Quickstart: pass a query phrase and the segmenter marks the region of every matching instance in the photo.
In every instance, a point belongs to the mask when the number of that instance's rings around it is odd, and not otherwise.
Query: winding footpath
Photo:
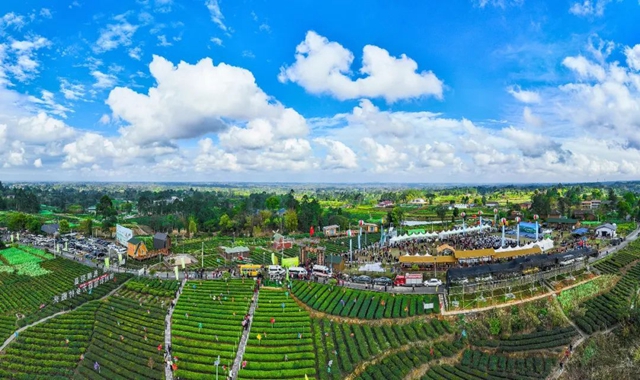
[[[127,281],[125,281],[106,295],[98,299],[86,302],[74,308],[56,313],[39,320],[16,330],[0,347],[0,352],[2,352],[10,343],[16,339],[16,332],[19,336],[19,334],[31,327],[37,326],[38,325],[58,316],[63,315],[75,310],[89,302],[99,301],[111,296],[121,288]]]
[[[172,302],[172,306],[169,307],[168,313],[165,319],[165,354],[170,357],[169,347],[171,346],[171,339],[172,341],[171,330],[172,325],[171,323],[174,310],[178,302],[180,296],[186,284],[186,279],[183,279],[179,288],[176,298]],[[165,380],[173,380],[173,372],[168,362],[165,362]]]
[[[250,333],[252,323],[250,323],[248,329],[244,330],[239,344],[235,360],[231,370],[232,375],[231,379],[235,380],[237,379],[239,370],[240,370],[243,357],[246,347]],[[254,321],[253,320],[254,313],[258,302],[259,291],[255,293],[255,298],[254,298],[250,307],[248,313],[250,317],[250,321]]]

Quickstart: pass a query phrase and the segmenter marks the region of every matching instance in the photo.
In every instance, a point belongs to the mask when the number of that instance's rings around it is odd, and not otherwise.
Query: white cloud
[[[513,87],[509,87],[507,90],[514,98],[521,102],[526,103],[540,103],[541,101],[540,95],[534,91],[529,91],[523,90],[518,86]]]
[[[67,117],[66,113],[71,111],[70,109],[57,103],[54,99],[55,95],[51,92],[44,89],[41,93],[41,99],[30,95],[28,98],[31,102],[39,105],[48,110],[52,113],[61,117],[65,118]]]
[[[399,58],[393,57],[384,49],[371,45],[365,46],[363,50],[362,66],[358,72],[363,76],[354,80],[348,76],[354,57],[352,53],[337,42],[332,42],[313,31],[308,31],[305,40],[296,47],[296,62],[289,66],[282,66],[278,78],[283,83],[288,81],[299,84],[309,92],[316,94],[329,94],[341,100],[360,98],[384,98],[390,103],[402,99],[430,96],[442,99],[443,83],[430,71],[417,72],[417,63],[403,54]]]
[[[582,78],[591,78],[602,81],[605,77],[605,71],[602,66],[593,63],[588,60],[582,56],[575,57],[568,57],[563,60],[563,65],[579,74]]]
[[[238,163],[237,157],[233,154],[227,153],[215,147],[212,140],[210,138],[206,138],[199,141],[198,144],[201,151],[195,160],[195,170],[199,172],[226,171],[240,171],[241,167]]]
[[[638,44],[633,47],[626,46],[624,52],[626,57],[626,61],[629,68],[634,69],[632,70],[640,71],[640,44]]]
[[[474,0],[475,5],[481,8],[485,8],[488,5],[504,9],[505,8],[509,5],[521,5],[525,1],[523,0]]]
[[[117,78],[111,74],[106,74],[100,71],[96,70],[90,73],[95,78],[96,82],[93,85],[94,88],[103,89],[110,88],[114,87],[117,82]]]
[[[99,120],[99,123],[102,124],[109,124],[111,121],[111,119],[109,115],[107,114],[103,114]]]
[[[197,137],[210,132],[216,133],[225,131],[229,120],[240,126],[255,119],[266,119],[271,126],[274,136],[296,137],[305,135],[308,130],[305,120],[297,112],[274,101],[258,87],[251,72],[244,69],[221,63],[215,66],[210,58],[204,59],[193,65],[183,62],[175,66],[164,58],[155,55],[149,67],[157,85],[149,90],[147,94],[140,94],[128,88],[119,87],[112,90],[106,102],[111,107],[114,117],[121,119],[129,125],[120,131],[128,138],[140,143]]]
[[[139,61],[141,59],[142,55],[142,51],[141,47],[136,47],[128,50],[128,56],[132,58]]]
[[[581,2],[577,2],[573,3],[569,10],[569,12],[577,16],[595,16],[599,17],[604,15],[604,11],[607,5],[612,0],[584,0]]]
[[[23,117],[18,119],[11,130],[12,138],[17,139],[21,141],[38,144],[43,144],[58,140],[62,141],[67,140],[75,136],[75,130],[67,125],[63,122],[57,119],[52,118],[42,111],[36,115]]]
[[[220,9],[219,4],[217,0],[206,0],[205,5],[209,11],[212,21],[221,29],[225,31],[229,30],[223,21],[224,17]]]
[[[10,43],[6,46],[3,46],[0,50],[0,80],[3,73],[9,73],[17,80],[23,82],[33,78],[39,71],[39,64],[35,56],[37,51],[43,48],[49,47],[52,43],[47,39],[37,35],[21,41],[19,40],[8,39]]]
[[[537,127],[541,127],[544,123],[542,119],[539,117],[533,114],[533,113],[529,107],[524,107],[523,112],[523,118],[526,124]]]
[[[50,19],[52,18],[52,14],[50,10],[51,9],[46,8],[42,8],[39,13],[41,17],[45,18]]]
[[[79,100],[85,96],[85,89],[84,85],[80,84],[76,84],[70,83],[67,79],[61,78],[60,81],[60,91],[66,99],[71,100]]]
[[[327,153],[322,165],[324,169],[334,170],[335,169],[355,169],[358,167],[357,156],[353,150],[340,141],[323,138],[317,138],[313,141],[327,148]]]
[[[509,127],[502,130],[502,134],[514,144],[518,149],[522,151],[523,155],[527,157],[539,157],[551,150],[560,150],[560,145],[548,137],[537,134],[527,131],[517,129],[513,127]]]
[[[220,38],[214,37],[210,39],[211,42],[219,46],[221,46],[223,45],[223,41]]]
[[[396,169],[399,169],[405,165],[408,158],[407,153],[400,152],[392,146],[387,144],[380,144],[370,137],[366,137],[361,140],[364,149],[369,159],[374,165],[374,171],[378,173],[390,172]]]
[[[37,168],[41,168],[43,166],[42,161],[39,157],[38,159],[34,160],[33,165]]]
[[[255,57],[254,53],[250,50],[245,50],[242,52],[242,56],[246,58],[251,58],[251,59],[255,58]]]
[[[172,44],[171,43],[167,41],[167,39],[165,35],[158,35],[157,37],[158,41],[157,45],[160,46],[166,47],[168,46],[172,46]]]
[[[113,19],[116,23],[109,24],[101,30],[100,35],[93,49],[97,53],[103,53],[117,48],[120,46],[129,46],[132,42],[132,38],[138,27],[130,23],[126,20],[126,14],[115,16]]]
[[[24,16],[17,14],[13,12],[10,12],[0,17],[0,33],[4,29],[11,27],[15,29],[20,29],[27,24],[26,23]]]

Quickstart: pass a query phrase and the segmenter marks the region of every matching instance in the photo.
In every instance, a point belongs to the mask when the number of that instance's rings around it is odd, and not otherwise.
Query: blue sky
[[[227,0],[65,1],[32,1],[0,4],[0,177],[4,180],[109,180],[377,182],[509,182],[637,179],[640,166],[640,38],[637,25],[640,9],[637,0],[568,0],[537,2],[526,0],[470,0],[443,2],[233,1]]]

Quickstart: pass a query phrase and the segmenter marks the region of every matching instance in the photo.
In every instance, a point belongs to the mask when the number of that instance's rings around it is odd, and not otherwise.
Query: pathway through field
[[[248,328],[244,330],[238,347],[237,354],[232,367],[232,379],[235,380],[237,379],[238,373],[240,368],[247,344],[252,324],[250,323]],[[259,296],[259,289],[255,294],[255,296],[250,306],[248,313],[252,322]]]
[[[171,320],[175,306],[178,302],[180,296],[186,283],[186,279],[183,279],[178,291],[177,295],[175,299],[172,303],[173,306],[169,307],[169,312],[165,319],[165,352],[170,358],[169,348],[171,344]],[[173,380],[173,373],[168,363],[164,363],[165,367],[165,380]]]
[[[2,352],[16,337],[15,333],[17,332],[19,334],[24,331],[31,327],[38,325],[49,320],[53,318],[70,312],[80,307],[85,304],[81,304],[75,308],[59,312],[49,316],[25,326],[15,331],[0,347],[0,352]],[[99,301],[106,298],[111,296],[121,288],[127,281],[125,281],[116,288],[109,293],[102,297],[96,300],[90,301],[89,302]]]

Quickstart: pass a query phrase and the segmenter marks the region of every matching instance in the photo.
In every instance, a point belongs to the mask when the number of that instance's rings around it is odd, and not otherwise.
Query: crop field
[[[478,346],[493,347],[497,348],[499,352],[513,352],[533,350],[549,349],[557,347],[568,346],[569,344],[578,333],[572,326],[563,328],[559,328],[521,335],[512,335],[508,339],[496,340],[473,341],[474,345]]]
[[[379,380],[404,379],[412,369],[430,361],[441,358],[452,357],[464,347],[465,343],[461,340],[457,340],[453,343],[447,342],[439,342],[427,347],[414,348],[389,355],[376,364],[368,367],[356,380]],[[431,346],[433,349],[433,355],[431,352]]]
[[[28,263],[36,263],[44,260],[42,258],[31,254],[27,252],[20,249],[11,247],[0,251],[0,256],[1,254],[9,265],[14,266],[23,264]]]
[[[227,282],[221,281],[196,281],[188,281],[185,287],[173,314],[172,332],[172,344],[174,355],[179,358],[178,369],[176,375],[183,379],[193,380],[200,379],[212,379],[216,371],[214,364],[215,359],[220,356],[221,360],[220,373],[223,377],[222,365],[230,366],[233,362],[242,330],[241,322],[248,310],[253,294],[254,281],[231,280]]]
[[[16,318],[13,316],[0,316],[0,342],[4,342],[16,329]]]
[[[305,375],[311,378],[315,378],[316,374],[315,352],[311,330],[311,320],[308,313],[300,308],[290,295],[284,290],[270,290],[264,289],[260,291],[258,306],[251,325],[251,331],[244,357],[248,365],[238,373],[238,379],[304,379]]]
[[[429,341],[453,332],[452,328],[448,322],[435,319],[427,321],[416,321],[404,324],[373,326],[362,324],[334,323],[332,321],[313,318],[312,323],[320,379],[326,380],[331,379],[340,380],[353,371],[357,363],[370,359],[390,349],[397,349],[406,344],[419,341]],[[326,369],[330,360],[332,361],[331,372]]]
[[[132,299],[117,297],[110,297],[101,303],[95,314],[95,323],[89,344],[85,354],[85,358],[80,363],[75,374],[74,379],[127,379],[131,380],[146,379],[162,379],[164,375],[163,351],[156,349],[160,345],[164,346],[164,319],[165,313],[163,309],[147,305],[141,305]],[[95,362],[99,364],[100,370],[96,371],[94,367]]]
[[[611,288],[618,276],[610,275],[602,275],[593,280],[561,292],[557,298],[561,305],[565,313],[570,313],[581,303],[590,298]]]
[[[293,287],[293,292],[300,301],[319,311],[334,315],[345,317],[365,319],[397,318],[434,313],[439,313],[439,301],[437,295],[399,295],[357,290],[335,286],[303,282],[296,282]],[[425,304],[433,304],[433,309],[425,309]]]
[[[494,380],[501,380],[505,379],[514,380],[542,379],[547,377],[554,367],[557,360],[552,358],[536,355],[532,355],[524,357],[512,357],[501,355],[490,354],[475,350],[465,350],[459,363],[454,366],[450,365],[440,365],[432,366],[420,380],[445,380],[454,379],[477,380],[483,379]]]
[[[640,284],[640,264],[636,264],[625,274],[611,290],[588,300],[577,307],[584,310],[584,314],[580,313],[574,319],[578,327],[590,335],[593,331],[604,330],[618,323],[628,312],[632,297],[635,295]]]
[[[20,334],[16,340],[6,348],[4,355],[0,356],[0,378],[7,379],[38,379],[71,378],[76,367],[80,360],[80,355],[85,352],[89,344],[94,324],[95,315],[99,306],[99,302],[91,302],[76,310],[60,316],[33,327]]]
[[[0,273],[0,314],[5,314],[8,312],[19,312],[26,315],[38,309],[43,304],[49,304],[55,295],[59,294],[63,291],[71,290],[74,286],[74,280],[75,278],[93,271],[93,269],[72,261],[59,258],[34,264],[41,266],[49,274],[32,277],[18,274]]]
[[[180,282],[173,280],[169,280],[149,279],[140,277],[132,279],[125,284],[123,288],[119,293],[123,296],[131,298],[139,302],[157,305],[161,305],[163,304],[168,305],[174,297],[176,292],[179,288]]]

